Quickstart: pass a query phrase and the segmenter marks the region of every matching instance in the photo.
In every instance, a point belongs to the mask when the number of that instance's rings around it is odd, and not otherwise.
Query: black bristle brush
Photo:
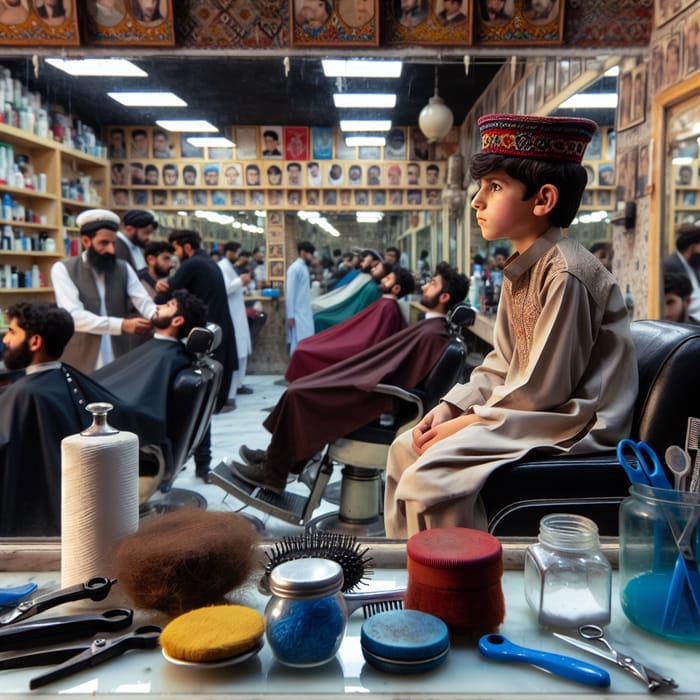
[[[264,574],[258,586],[263,593],[269,593],[269,577],[272,570],[281,563],[302,558],[324,558],[334,561],[340,565],[343,571],[344,581],[342,591],[347,594],[366,582],[365,576],[373,572],[369,567],[373,560],[368,554],[369,548],[359,545],[355,536],[329,532],[306,532],[300,535],[285,537],[270,549],[265,551],[267,561]]]

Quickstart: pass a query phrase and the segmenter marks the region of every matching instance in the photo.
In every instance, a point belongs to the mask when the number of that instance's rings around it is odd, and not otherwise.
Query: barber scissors
[[[85,582],[40,596],[31,600],[21,602],[12,610],[0,616],[0,626],[18,622],[35,615],[50,608],[69,602],[88,598],[94,601],[100,601],[106,598],[116,580],[103,577],[94,577]]]
[[[646,684],[649,690],[653,692],[660,688],[666,690],[677,688],[677,684],[672,678],[664,677],[657,672],[614,648],[605,638],[603,629],[599,625],[587,624],[578,628],[578,632],[581,638],[572,637],[554,632],[554,636],[578,648],[605,659],[614,663]]]
[[[162,627],[152,625],[146,625],[120,637],[110,639],[97,638],[88,645],[51,649],[0,660],[0,670],[24,668],[59,663],[55,668],[30,680],[29,689],[38,688],[71,675],[85,669],[93,667],[133,649],[151,649],[157,646]]]
[[[618,443],[616,452],[618,460],[626,472],[631,483],[638,483],[665,489],[672,489],[671,485],[654,450],[644,441],[635,442],[630,439],[623,439]],[[635,461],[629,461],[625,454],[626,449],[630,450],[635,457]]]

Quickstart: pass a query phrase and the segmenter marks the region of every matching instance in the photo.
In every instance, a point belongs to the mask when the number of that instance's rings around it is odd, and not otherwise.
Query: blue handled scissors
[[[617,459],[625,470],[631,483],[638,483],[665,489],[671,489],[672,487],[654,450],[644,441],[635,442],[630,439],[622,439],[617,446]],[[624,455],[626,449],[632,452],[636,461],[632,462]]]

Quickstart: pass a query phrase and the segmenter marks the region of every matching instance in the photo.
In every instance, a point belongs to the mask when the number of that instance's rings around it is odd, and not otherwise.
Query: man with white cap
[[[158,228],[158,223],[153,212],[146,210],[129,210],[123,217],[123,230],[117,232],[117,239],[115,243],[115,249],[116,257],[129,263],[137,272],[146,267],[145,257],[143,252],[150,239],[151,234]]]
[[[76,219],[84,250],[81,255],[56,262],[50,271],[57,305],[71,312],[75,325],[75,332],[64,352],[63,359],[69,364],[88,373],[105,365],[129,350],[129,334],[149,334],[153,328],[150,320],[156,312],[155,305],[139,280],[133,268],[115,255],[115,244],[120,223],[119,217],[111,211],[103,209],[92,209],[81,213]],[[127,318],[130,302],[142,316]]]

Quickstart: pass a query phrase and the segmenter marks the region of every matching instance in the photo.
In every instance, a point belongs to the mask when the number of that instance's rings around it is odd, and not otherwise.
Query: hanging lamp
[[[435,65],[435,94],[429,99],[428,103],[421,111],[418,118],[418,124],[421,131],[427,138],[429,142],[434,142],[439,141],[445,137],[452,127],[454,118],[453,113],[438,94],[438,69]]]

